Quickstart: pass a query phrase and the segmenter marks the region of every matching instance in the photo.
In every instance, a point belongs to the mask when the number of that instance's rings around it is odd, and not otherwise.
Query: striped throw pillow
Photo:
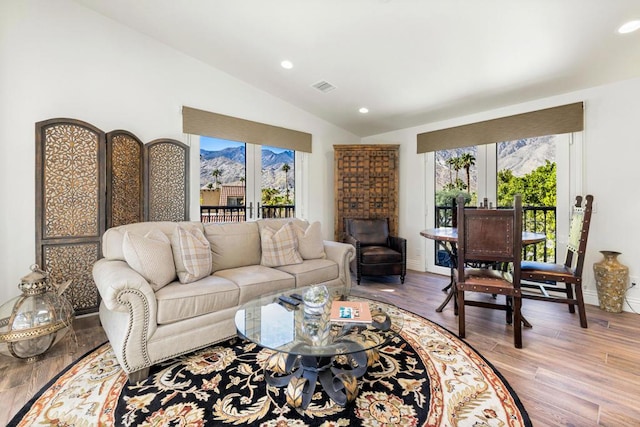
[[[261,236],[261,246],[262,250],[261,265],[269,267],[274,267],[293,264],[301,264],[303,260],[297,249],[297,239],[293,224],[289,222],[276,231],[269,227],[262,228],[260,232]]]
[[[209,242],[201,231],[197,229],[188,230],[178,225],[172,237],[172,246],[177,275],[180,282],[184,284],[190,283],[198,280],[211,274],[212,268],[212,255]]]

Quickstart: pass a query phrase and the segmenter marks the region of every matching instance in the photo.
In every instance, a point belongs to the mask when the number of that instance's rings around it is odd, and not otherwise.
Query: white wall
[[[596,210],[593,215],[584,270],[585,302],[598,305],[592,266],[602,258],[599,250],[615,250],[623,253],[618,259],[630,268],[630,277],[639,285],[627,292],[627,299],[635,311],[640,311],[640,222],[637,215],[640,210],[640,198],[638,194],[638,166],[640,155],[640,79],[626,81],[473,115],[364,138],[362,143],[400,143],[402,147],[400,157],[400,215],[400,234],[408,239],[408,267],[425,271],[426,261],[424,256],[426,240],[419,235],[420,230],[429,227],[425,219],[429,209],[433,209],[433,201],[425,201],[425,154],[416,155],[416,135],[420,133],[584,100],[585,105],[583,193],[594,195]],[[629,305],[625,304],[624,311],[630,311]]]
[[[333,144],[360,142],[355,136],[236,79],[110,20],[68,0],[3,0],[0,4],[0,303],[19,294],[17,285],[35,259],[35,123],[46,119],[64,117],[86,121],[105,131],[124,129],[134,132],[144,143],[159,138],[173,138],[188,143],[182,132],[181,107],[184,105],[307,132],[313,134],[313,151],[308,160],[309,176],[308,219],[322,221],[325,238],[333,237]]]

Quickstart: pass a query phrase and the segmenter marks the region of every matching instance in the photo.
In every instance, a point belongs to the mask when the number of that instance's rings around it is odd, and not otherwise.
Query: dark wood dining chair
[[[575,204],[572,208],[569,236],[564,264],[527,261],[521,263],[523,298],[568,304],[570,313],[574,313],[577,306],[581,327],[587,328],[587,322],[582,287],[582,274],[591,219],[593,199],[593,195],[586,195],[583,206],[583,196],[577,196]]]
[[[522,348],[522,317],[521,310],[522,304],[520,284],[520,270],[522,247],[522,204],[520,195],[515,195],[513,209],[465,209],[462,201],[458,201],[458,245],[457,250],[458,260],[454,285],[456,289],[459,326],[459,337],[464,338],[466,334],[465,325],[465,306],[475,306],[494,309],[505,310],[507,323],[513,325],[514,333],[514,344],[516,348]],[[506,296],[505,303],[498,303],[497,300],[483,301],[468,299],[466,295],[470,292]],[[511,268],[500,269],[474,268],[466,266],[468,260],[500,263]]]

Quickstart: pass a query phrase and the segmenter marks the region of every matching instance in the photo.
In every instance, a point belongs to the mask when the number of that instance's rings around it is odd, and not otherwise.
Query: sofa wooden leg
[[[134,385],[139,382],[144,380],[149,377],[150,368],[148,367],[137,371],[133,372],[128,375],[128,381],[130,385]]]

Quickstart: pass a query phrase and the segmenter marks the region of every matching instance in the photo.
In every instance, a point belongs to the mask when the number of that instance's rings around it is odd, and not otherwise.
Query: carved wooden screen
[[[344,235],[344,218],[354,218],[369,219],[388,218],[391,235],[398,235],[398,186],[399,182],[398,169],[398,145],[334,145],[334,173],[335,187],[334,238],[338,241],[343,241]]]
[[[48,271],[55,282],[73,280],[66,293],[77,314],[96,311],[99,303],[99,295],[92,277],[92,266],[101,256],[100,239],[105,230],[105,175],[104,171],[105,147],[105,134],[94,126],[78,120],[68,119],[54,119],[36,123],[36,262]]]
[[[181,221],[189,219],[188,190],[189,147],[179,141],[168,139],[159,139],[144,145],[145,156],[145,183],[146,189],[145,218],[149,221]]]
[[[143,221],[144,217],[143,157],[143,144],[136,136],[125,130],[117,130],[106,134],[107,145],[107,163],[106,167],[107,179],[107,196],[106,200],[107,206],[107,228]]]

